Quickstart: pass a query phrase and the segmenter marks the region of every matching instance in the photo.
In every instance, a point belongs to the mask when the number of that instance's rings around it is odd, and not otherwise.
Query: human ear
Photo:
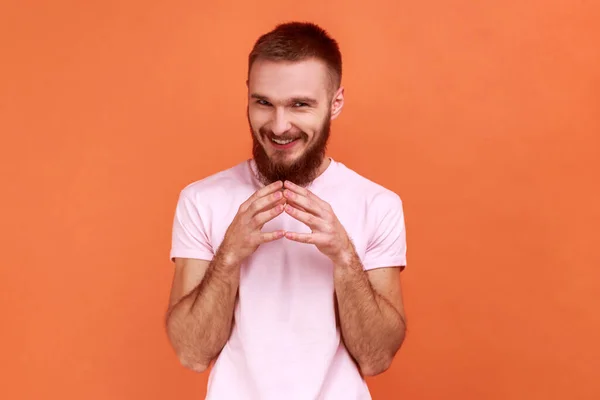
[[[342,109],[344,104],[344,88],[340,87],[333,96],[331,104],[331,118],[332,120],[338,117],[341,112]]]

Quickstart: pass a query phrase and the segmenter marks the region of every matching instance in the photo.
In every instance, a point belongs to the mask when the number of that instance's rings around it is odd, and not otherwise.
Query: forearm
[[[345,346],[357,362],[363,375],[375,375],[382,372],[388,368],[394,356],[404,340],[405,330],[404,320],[398,311],[383,297],[374,291],[357,255],[353,253],[347,260],[337,263],[334,270],[334,280],[336,296],[338,303],[341,330]]]
[[[167,318],[167,329],[170,340],[182,363],[187,367],[199,372],[205,370],[213,359],[217,356],[226,343],[230,335],[236,296],[239,284],[240,274],[238,265],[228,265],[218,253],[209,266],[204,277],[199,285],[170,309]]]

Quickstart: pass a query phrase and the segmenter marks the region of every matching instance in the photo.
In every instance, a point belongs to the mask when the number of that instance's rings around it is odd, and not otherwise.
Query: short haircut
[[[254,62],[258,60],[281,61],[287,61],[291,62],[312,59],[320,60],[328,66],[333,91],[341,86],[342,70],[342,59],[338,44],[324,29],[313,23],[305,22],[289,22],[278,25],[271,31],[259,37],[249,55],[248,75]]]

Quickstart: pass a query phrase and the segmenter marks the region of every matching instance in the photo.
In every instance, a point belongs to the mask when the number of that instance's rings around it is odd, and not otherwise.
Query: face
[[[253,156],[262,180],[266,184],[279,180],[289,180],[304,187],[322,172],[330,129],[331,120],[338,116],[343,105],[343,89],[332,92],[328,70],[325,64],[317,60],[308,60],[293,62],[258,60],[253,65],[250,71],[248,83],[248,117],[253,139]]]

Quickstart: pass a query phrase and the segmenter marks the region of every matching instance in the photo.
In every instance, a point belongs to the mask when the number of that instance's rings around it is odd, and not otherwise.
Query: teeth
[[[282,140],[273,138],[272,137],[272,141],[278,144],[283,145],[290,143],[295,139]]]

